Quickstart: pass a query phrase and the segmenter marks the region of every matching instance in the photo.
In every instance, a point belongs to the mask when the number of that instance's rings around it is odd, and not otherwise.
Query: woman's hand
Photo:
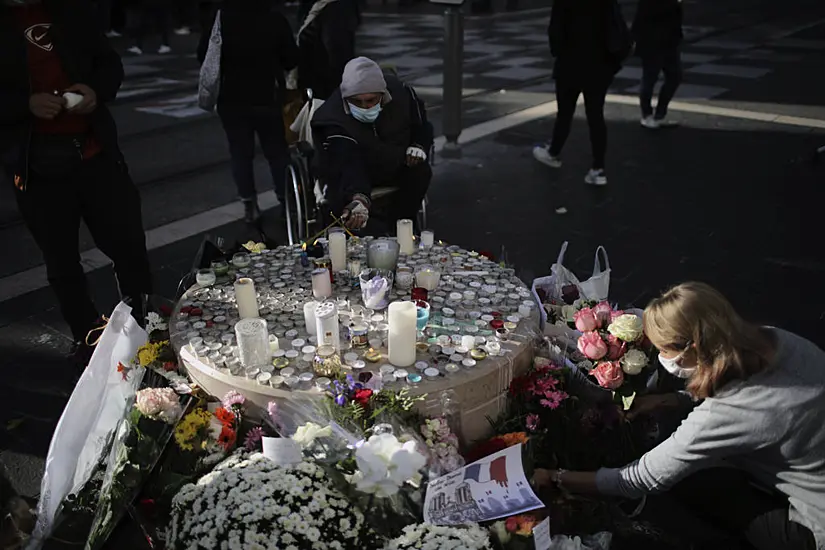
[[[557,474],[557,470],[539,469],[534,469],[533,479],[534,485],[538,487],[545,487],[554,484],[556,479]]]
[[[627,420],[633,420],[638,416],[651,413],[662,408],[674,407],[679,403],[675,393],[667,393],[665,394],[654,394],[641,396],[635,399],[631,408],[626,415]]]

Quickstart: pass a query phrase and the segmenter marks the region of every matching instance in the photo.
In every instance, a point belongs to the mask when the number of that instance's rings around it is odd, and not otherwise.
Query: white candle
[[[270,350],[273,355],[275,353],[274,352],[279,350],[279,342],[278,338],[274,335],[269,335]]]
[[[430,266],[424,266],[416,274],[416,285],[429,291],[434,291],[438,286],[440,279],[440,271]]]
[[[317,334],[316,320],[315,315],[315,310],[319,302],[310,301],[305,303],[303,307],[304,317],[305,323],[305,327],[308,334],[313,336]]]
[[[333,273],[337,273],[347,269],[347,255],[346,236],[343,231],[329,232],[329,253],[331,261]]]
[[[313,296],[318,300],[322,300],[332,295],[332,289],[329,270],[324,268],[317,268],[312,273],[312,284]]]
[[[317,342],[319,347],[323,345],[329,345],[334,347],[339,352],[341,348],[338,316],[336,304],[330,300],[317,305],[315,313],[316,320]]]
[[[240,278],[234,283],[236,301],[238,310],[239,317],[242,319],[255,318],[259,316],[256,292],[253,280],[249,278]]]
[[[421,232],[421,246],[424,248],[431,248],[434,244],[434,232],[427,230]]]
[[[235,326],[235,330],[239,351],[239,356],[241,363],[244,367],[258,367],[269,364],[271,357],[270,343],[267,328],[267,324],[264,319],[254,318],[247,318],[239,321]]]
[[[406,255],[413,254],[414,250],[413,235],[413,224],[412,220],[407,219],[397,220],[397,238],[400,248],[399,252]]]
[[[464,335],[461,339],[461,345],[469,350],[474,348],[475,346],[475,337],[470,335]]]
[[[388,342],[390,363],[398,367],[407,367],[415,364],[416,354],[416,337],[417,331],[416,324],[417,308],[413,302],[406,301],[390,303],[388,312],[389,318],[389,333]]]
[[[349,261],[348,266],[351,277],[359,277],[361,270],[361,261],[358,259],[353,259]]]

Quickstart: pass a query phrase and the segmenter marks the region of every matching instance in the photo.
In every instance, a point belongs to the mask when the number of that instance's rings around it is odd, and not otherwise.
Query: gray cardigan
[[[693,410],[671,437],[633,463],[618,469],[601,468],[597,473],[596,482],[600,493],[634,498],[649,492],[661,492],[695,471],[716,465],[721,461],[745,470],[763,483],[787,495],[790,503],[790,519],[809,528],[816,538],[818,550],[825,550],[825,352],[808,340],[779,329],[773,329],[779,343],[773,368],[743,381],[729,384],[715,397],[707,399]]]

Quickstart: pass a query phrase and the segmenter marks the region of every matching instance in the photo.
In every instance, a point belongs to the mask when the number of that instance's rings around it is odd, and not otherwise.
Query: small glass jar
[[[211,269],[199,269],[196,274],[196,283],[202,287],[208,287],[214,285],[216,281],[216,276],[215,272]]]
[[[231,261],[234,266],[238,268],[247,268],[250,264],[250,257],[248,253],[243,252],[239,252],[234,254]]]
[[[332,345],[321,345],[317,349],[313,366],[313,370],[317,376],[331,378],[336,378],[342,373],[343,369],[340,357]]]
[[[217,277],[219,277],[227,275],[229,271],[229,264],[225,260],[219,259],[211,262],[210,266]]]

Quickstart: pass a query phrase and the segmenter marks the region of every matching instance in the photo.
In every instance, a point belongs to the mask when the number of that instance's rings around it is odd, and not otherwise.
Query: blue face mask
[[[365,109],[356,106],[350,103],[348,103],[352,116],[357,120],[364,123],[375,123],[381,112],[381,104],[379,101],[375,106]]]

